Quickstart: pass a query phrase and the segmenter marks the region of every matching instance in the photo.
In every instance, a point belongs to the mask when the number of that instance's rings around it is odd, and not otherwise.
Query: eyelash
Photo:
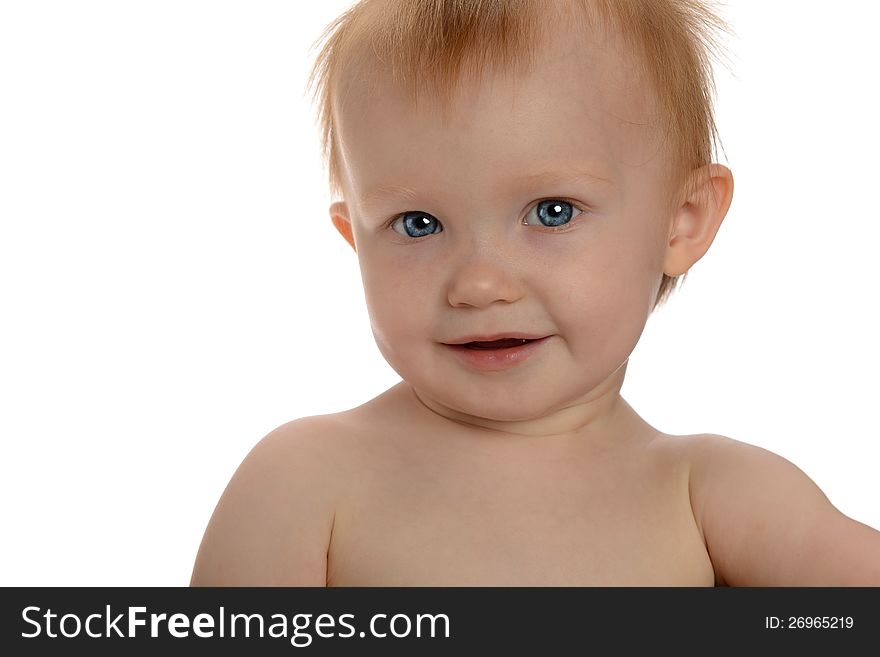
[[[559,226],[545,226],[541,225],[535,227],[547,232],[564,232],[571,229],[572,225],[579,217],[588,212],[587,208],[572,200],[562,197],[547,197],[536,200],[533,204],[529,206],[529,211],[541,203],[547,201],[562,201],[574,208],[580,211],[580,214],[573,218],[568,222]],[[408,214],[420,211],[410,210],[392,216],[385,224],[384,228],[393,230],[392,225],[399,219]],[[423,237],[412,237],[400,234],[400,236],[412,241],[417,241],[423,239]]]

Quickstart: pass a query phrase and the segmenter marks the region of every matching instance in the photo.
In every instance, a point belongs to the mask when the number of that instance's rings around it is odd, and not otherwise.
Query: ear
[[[668,238],[663,272],[670,276],[677,276],[685,273],[707,252],[731,204],[734,186],[732,173],[726,166],[713,163],[694,171],[690,180],[698,182],[679,206],[675,208]]]
[[[351,222],[348,211],[347,205],[343,202],[335,202],[330,206],[329,211],[333,224],[337,230],[356,252],[357,251],[354,239]]]

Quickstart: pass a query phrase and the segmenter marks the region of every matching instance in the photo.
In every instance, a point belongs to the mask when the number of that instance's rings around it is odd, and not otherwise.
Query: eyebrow
[[[549,184],[574,183],[587,181],[609,187],[614,187],[614,180],[588,172],[572,169],[561,171],[544,172],[517,177],[511,180],[511,185],[518,186],[535,187]],[[359,204],[362,209],[367,209],[383,200],[390,199],[415,200],[419,193],[413,188],[399,185],[385,185],[373,189],[364,195]]]

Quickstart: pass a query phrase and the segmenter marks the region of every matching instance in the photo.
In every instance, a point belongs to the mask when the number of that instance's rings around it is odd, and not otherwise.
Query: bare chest
[[[440,456],[435,460],[378,460],[367,468],[337,512],[328,555],[328,586],[713,586],[715,574],[691,512],[685,471],[658,459],[641,459],[620,467],[583,467],[577,462],[532,463],[527,460],[446,460]]]

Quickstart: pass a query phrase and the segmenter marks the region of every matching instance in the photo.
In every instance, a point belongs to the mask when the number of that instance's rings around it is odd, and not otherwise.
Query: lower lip
[[[459,345],[445,345],[466,364],[473,368],[483,371],[499,371],[511,368],[525,361],[543,345],[552,336],[546,336],[523,344],[519,346],[501,349],[472,349]]]

